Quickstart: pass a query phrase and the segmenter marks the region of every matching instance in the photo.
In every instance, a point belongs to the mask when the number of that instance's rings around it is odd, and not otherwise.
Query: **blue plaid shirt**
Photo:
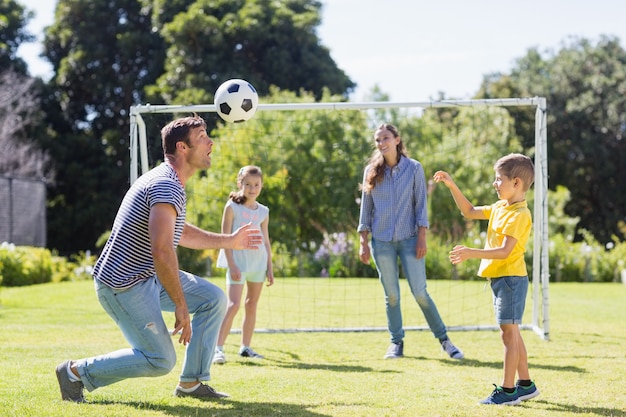
[[[422,166],[418,161],[402,156],[398,164],[392,168],[386,167],[383,181],[379,183],[369,192],[362,193],[358,232],[368,231],[372,234],[372,238],[382,241],[401,241],[417,235],[418,227],[429,227],[427,212],[427,190],[424,172]],[[363,183],[364,185],[370,165],[364,169]]]

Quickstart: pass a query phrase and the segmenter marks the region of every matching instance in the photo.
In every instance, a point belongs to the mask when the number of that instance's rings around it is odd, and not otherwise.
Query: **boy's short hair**
[[[522,154],[516,153],[512,153],[499,159],[494,165],[494,169],[509,178],[520,178],[523,183],[523,190],[527,191],[534,182],[534,166],[532,160],[528,157]]]

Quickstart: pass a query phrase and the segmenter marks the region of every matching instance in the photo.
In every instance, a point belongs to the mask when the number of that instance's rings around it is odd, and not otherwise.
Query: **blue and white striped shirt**
[[[175,208],[177,215],[175,223],[174,239],[172,243],[175,249],[181,237],[185,222],[186,210],[186,197],[184,189],[174,169],[165,162],[137,179],[126,194],[117,213],[110,236],[94,268],[93,276],[108,286],[119,289],[128,288],[155,275],[155,270],[148,227],[151,207],[158,203],[165,203],[170,204]]]
[[[386,167],[383,180],[379,183],[369,192],[362,193],[358,232],[369,231],[374,239],[387,242],[405,240],[416,235],[419,227],[429,227],[427,211],[427,190],[424,172],[420,163],[416,160],[402,156],[398,164],[394,168]],[[365,183],[370,166],[364,169],[363,184]]]

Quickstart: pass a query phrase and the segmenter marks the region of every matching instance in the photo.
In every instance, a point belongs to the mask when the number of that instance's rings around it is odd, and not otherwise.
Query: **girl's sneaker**
[[[263,359],[264,357],[254,351],[249,347],[244,347],[240,349],[239,355],[243,357],[247,357],[259,359]]]
[[[532,382],[531,385],[527,386],[516,385],[517,391],[518,391],[519,399],[523,401],[531,399],[537,397],[540,393],[534,382]]]
[[[226,362],[225,355],[224,351],[223,351],[219,349],[215,349],[213,358],[212,363],[215,364],[225,364]]]

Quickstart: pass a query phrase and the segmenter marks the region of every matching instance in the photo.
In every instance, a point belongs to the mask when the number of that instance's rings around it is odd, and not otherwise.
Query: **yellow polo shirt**
[[[517,241],[512,251],[506,259],[482,259],[478,272],[479,277],[494,278],[506,276],[528,276],[524,255],[532,226],[532,216],[525,200],[509,206],[507,200],[500,200],[492,205],[484,207],[483,213],[489,220],[485,249],[498,248],[502,246],[505,236],[514,237]]]

